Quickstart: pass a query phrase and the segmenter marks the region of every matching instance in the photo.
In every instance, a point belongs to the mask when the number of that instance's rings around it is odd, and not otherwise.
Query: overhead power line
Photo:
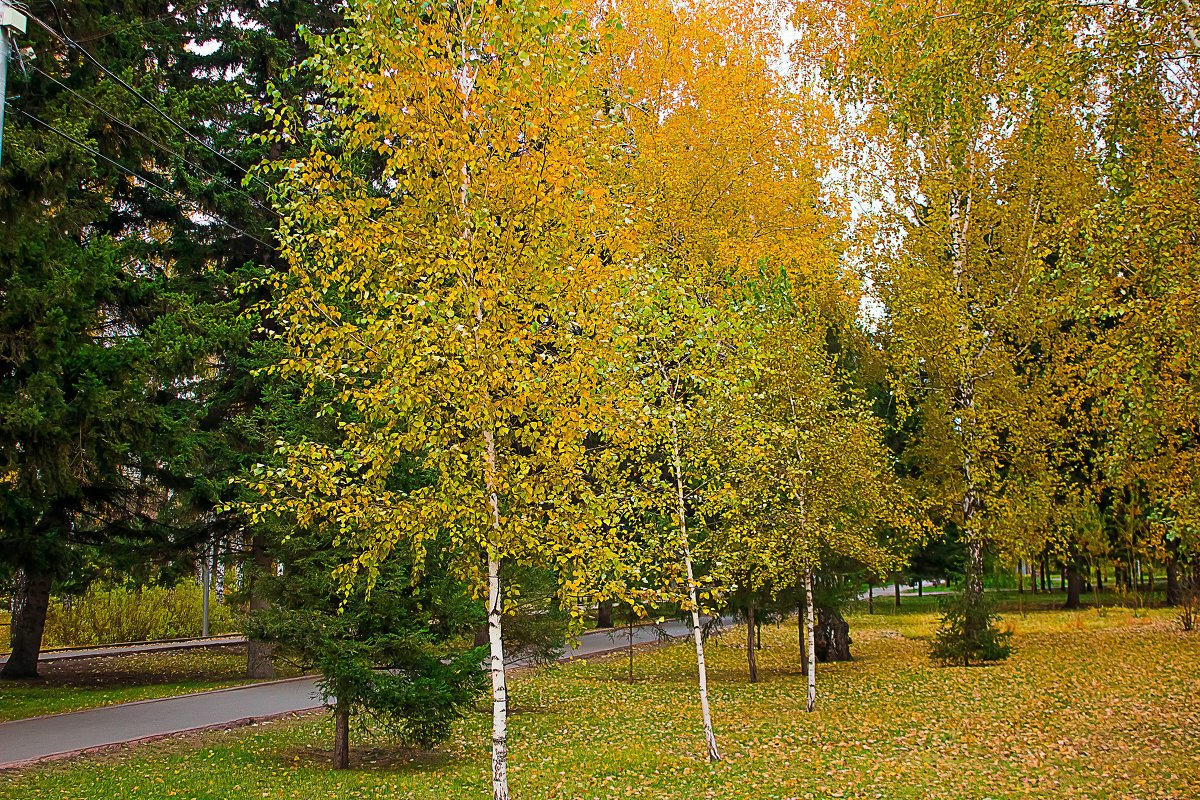
[[[179,204],[182,210],[187,213],[183,198],[177,193],[163,186],[135,170],[105,155],[68,133],[9,102],[7,104],[12,110],[96,158],[99,159],[156,190],[167,198]],[[241,228],[220,218],[197,211],[217,224],[225,227],[241,236],[245,237],[268,249],[274,249],[273,246]]]
[[[92,55],[88,50],[61,31],[56,29],[48,23],[26,11],[27,17],[65,45],[77,51],[106,76],[118,84],[146,106],[151,109],[176,129],[211,153],[265,188],[270,188],[266,183],[205,141],[176,120],[162,108],[147,98],[133,86],[127,82]]]
[[[239,189],[226,179],[213,173],[192,161],[179,152],[159,142],[129,123],[116,116],[85,96],[68,86],[55,77],[34,65],[31,69],[57,85],[114,123],[135,134],[161,151],[178,159],[193,169],[200,172],[248,200],[254,207],[278,217],[282,215],[243,190]]]

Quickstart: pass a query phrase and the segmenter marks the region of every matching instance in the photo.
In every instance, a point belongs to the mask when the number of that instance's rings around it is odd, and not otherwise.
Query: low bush
[[[92,586],[84,594],[68,598],[55,598],[48,611],[43,642],[45,647],[73,647],[131,641],[141,641],[199,636],[202,628],[202,588],[187,582],[173,588],[151,587],[132,589],[116,586]],[[210,607],[210,632],[216,634],[236,630],[239,626],[234,610],[212,596]]]

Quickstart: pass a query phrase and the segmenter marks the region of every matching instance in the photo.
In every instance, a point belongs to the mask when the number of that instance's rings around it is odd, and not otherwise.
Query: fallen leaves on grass
[[[1004,664],[972,669],[938,667],[928,662],[925,640],[934,620],[930,612],[906,616],[853,616],[856,661],[820,666],[818,713],[807,714],[793,626],[765,629],[759,660],[762,683],[747,684],[742,635],[719,638],[710,650],[710,688],[724,761],[706,764],[695,691],[694,651],[686,643],[642,653],[636,659],[637,683],[627,684],[623,656],[579,662],[525,675],[513,683],[513,699],[529,711],[512,719],[510,767],[514,796],[526,800],[621,798],[756,800],[815,798],[900,799],[1034,798],[1182,800],[1200,797],[1200,753],[1194,736],[1200,725],[1200,636],[1179,633],[1161,613],[1132,622],[1122,614],[1082,614],[1082,630],[1068,612],[1038,612],[1016,620],[1019,653]],[[488,717],[480,713],[465,722],[438,758],[404,760],[378,738],[353,743],[378,763],[344,773],[331,772],[320,755],[328,751],[332,725],[323,717],[215,734],[182,744],[161,743],[127,752],[118,760],[84,761],[42,768],[0,781],[0,797],[20,798],[190,797],[195,798],[484,798],[488,796]]]

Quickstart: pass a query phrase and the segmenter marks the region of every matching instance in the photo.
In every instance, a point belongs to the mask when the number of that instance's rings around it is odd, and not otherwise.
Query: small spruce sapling
[[[997,628],[999,617],[985,601],[973,601],[967,594],[959,594],[941,603],[942,619],[931,644],[930,657],[947,665],[993,662],[1007,659],[1015,650],[1011,641],[1012,631]]]

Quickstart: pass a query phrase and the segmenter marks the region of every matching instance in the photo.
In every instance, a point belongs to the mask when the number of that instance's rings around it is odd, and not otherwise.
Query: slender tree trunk
[[[804,575],[806,606],[806,631],[807,649],[806,654],[807,666],[807,694],[806,711],[811,713],[815,710],[816,698],[816,682],[815,623],[815,615],[812,585],[812,571],[806,562],[804,570]]]
[[[698,598],[689,547],[685,552],[685,563],[689,589],[689,597],[692,608],[692,624],[697,660],[699,680],[699,689],[702,717],[709,761],[714,762],[719,761],[721,757],[717,745],[713,728],[708,696],[706,667]]]
[[[1177,606],[1183,601],[1183,595],[1178,574],[1178,566],[1173,554],[1168,554],[1168,558],[1166,566],[1166,595],[1165,600],[1167,605],[1172,606]]]
[[[762,624],[761,617],[755,621],[755,648],[760,651],[763,647],[761,638]]]
[[[333,769],[338,770],[349,769],[349,705],[338,699],[335,705],[334,712],[335,727],[333,755],[332,753]]]
[[[269,602],[262,596],[261,585],[261,577],[267,574],[273,565],[263,536],[257,535],[252,538],[251,553],[255,567],[249,589],[249,605],[251,613],[269,608]],[[247,644],[247,677],[267,680],[276,676],[272,658],[274,647],[273,643],[250,640]]]
[[[598,603],[597,612],[597,628],[609,628],[613,627],[613,600],[605,600]]]
[[[629,682],[632,686],[634,682],[634,630],[633,617],[631,612],[628,623],[628,674]]]
[[[894,590],[895,606],[897,609],[901,607],[900,594],[900,588],[901,588],[899,579],[897,578],[894,582]]]
[[[717,745],[713,729],[708,697],[706,668],[697,587],[695,581],[686,521],[686,505],[677,424],[672,420],[672,447],[673,463],[676,486],[677,513],[691,609],[693,634],[698,667],[700,703],[709,762],[719,761],[721,757]]]
[[[923,597],[923,579],[919,577],[917,582],[918,590],[918,597]]]
[[[758,676],[755,641],[755,609],[751,602],[747,607],[746,611],[747,619],[747,653],[750,683],[757,683]]]
[[[869,614],[873,614],[873,584],[869,584],[868,599],[868,606]],[[803,614],[800,615],[803,617]]]
[[[484,431],[485,451],[485,479],[492,532],[494,539],[488,553],[488,625],[493,708],[492,769],[493,800],[510,800],[507,776],[507,702],[506,669],[502,637],[502,624],[503,602],[500,574],[499,536],[501,527],[499,508],[496,447],[494,433],[489,429]]]
[[[202,553],[201,558],[202,602],[202,614],[201,637],[208,637],[210,632],[210,590],[211,578],[208,555],[207,553]]]
[[[807,674],[808,654],[805,631],[806,622],[805,601],[802,596],[798,604],[798,640],[802,673]],[[803,580],[801,580],[801,591],[803,595]]]
[[[492,716],[493,726],[492,749],[492,778],[493,800],[508,800],[509,794],[507,775],[507,698],[506,675],[502,638],[502,616],[503,604],[499,572],[500,564],[498,557],[489,553],[488,620],[490,655],[490,671],[492,687]]]
[[[1018,593],[1024,595],[1024,562],[1019,560],[1017,566],[1018,588]]]
[[[38,677],[38,665],[52,582],[51,573],[23,569],[18,573],[17,589],[13,602],[10,624],[10,637],[11,653],[0,675],[4,679],[25,679]]]

